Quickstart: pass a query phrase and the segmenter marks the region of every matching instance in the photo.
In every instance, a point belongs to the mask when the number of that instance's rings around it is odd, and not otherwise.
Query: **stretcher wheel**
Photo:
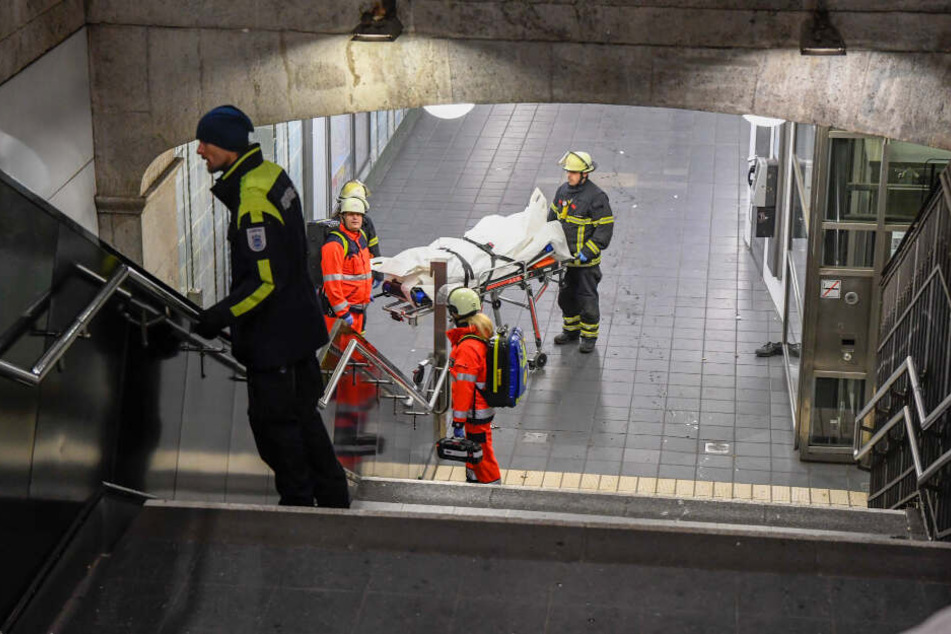
[[[540,352],[535,355],[535,357],[529,361],[530,369],[538,369],[542,368],[546,365],[547,361],[547,356],[544,352]]]

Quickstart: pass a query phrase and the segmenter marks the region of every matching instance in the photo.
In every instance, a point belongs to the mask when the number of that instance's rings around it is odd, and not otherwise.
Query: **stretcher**
[[[536,351],[528,362],[533,369],[544,366],[547,357],[542,350],[542,340],[536,312],[536,300],[541,297],[552,280],[560,281],[564,273],[563,263],[572,259],[562,228],[557,221],[547,222],[548,204],[540,190],[535,189],[525,210],[508,216],[491,215],[484,218],[461,238],[439,238],[427,246],[409,249],[395,256],[373,259],[373,269],[383,274],[382,295],[397,300],[382,307],[394,319],[416,324],[419,318],[433,312],[433,297],[443,302],[451,289],[464,285],[478,292],[484,304],[492,307],[496,324],[501,325],[500,305],[507,303],[527,309],[531,315]],[[430,262],[436,258],[445,259],[447,263],[447,283],[442,289],[435,289],[430,273]],[[502,294],[510,289],[525,292],[526,301],[518,301]]]

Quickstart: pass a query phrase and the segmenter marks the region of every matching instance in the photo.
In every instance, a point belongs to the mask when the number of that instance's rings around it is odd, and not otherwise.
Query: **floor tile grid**
[[[738,232],[734,231],[732,239],[728,236],[699,236],[700,240],[706,240],[706,258],[708,263],[706,269],[706,285],[711,288],[704,288],[682,273],[687,270],[686,263],[678,263],[680,274],[677,278],[677,292],[684,288],[684,301],[680,301],[680,297],[664,298],[652,292],[658,284],[664,284],[665,277],[651,277],[659,272],[655,269],[641,270],[635,269],[637,275],[631,276],[637,284],[625,288],[626,281],[616,271],[623,265],[629,264],[631,259],[617,253],[618,249],[613,249],[619,266],[614,270],[606,264],[605,269],[605,279],[602,284],[605,291],[605,304],[610,296],[614,304],[610,313],[605,310],[604,328],[608,329],[608,337],[604,344],[605,349],[612,345],[615,334],[621,333],[618,324],[629,329],[619,336],[629,336],[636,332],[636,339],[629,339],[624,343],[636,344],[634,354],[627,354],[626,362],[632,362],[635,368],[638,363],[644,364],[653,361],[665,361],[664,357],[669,358],[672,364],[680,361],[680,358],[689,358],[696,350],[681,350],[681,348],[695,347],[691,340],[672,336],[667,338],[668,345],[662,350],[655,349],[652,353],[642,342],[646,341],[644,331],[640,328],[652,328],[651,319],[662,319],[665,307],[668,317],[673,311],[675,318],[684,317],[678,311],[685,306],[688,311],[692,300],[688,299],[693,296],[701,295],[704,301],[703,318],[706,324],[706,312],[727,309],[732,305],[741,313],[748,308],[740,305],[741,300],[749,300],[748,310],[767,308],[771,305],[758,305],[753,299],[757,292],[765,297],[765,290],[760,281],[756,288],[755,268],[750,262],[748,255],[739,243]],[[768,443],[768,438],[764,437],[763,429],[781,434],[790,459],[777,458],[783,462],[779,466],[786,470],[772,473],[766,481],[775,484],[809,484],[809,467],[798,462],[791,450],[791,435],[787,429],[770,429],[769,420],[754,420],[753,415],[745,413],[735,413],[734,418],[735,434],[734,441],[750,444],[739,448],[739,452],[754,454],[749,456],[738,456],[743,464],[748,463],[752,466],[766,466],[762,459],[773,461],[768,452],[765,456],[753,449],[755,441]],[[636,420],[641,413],[632,408],[630,416],[626,416],[629,429],[618,430],[618,425],[621,421],[609,420],[600,420],[599,411],[604,414],[603,397],[593,406],[596,419],[588,429],[588,438],[582,438],[583,432],[571,432],[561,429],[548,430],[556,438],[561,430],[563,436],[570,433],[581,445],[585,450],[583,455],[576,455],[575,460],[582,459],[582,465],[578,466],[578,470],[605,468],[610,472],[619,473],[613,470],[614,466],[631,464],[627,458],[636,458],[637,454],[633,451],[642,447],[626,447],[618,460],[611,461],[599,460],[599,458],[616,458],[597,446],[596,442],[589,447],[599,434],[622,431],[626,437],[638,436],[648,443],[654,442],[646,439],[651,437],[638,434],[638,425],[649,425],[654,423]],[[525,415],[532,410],[529,408],[518,415],[515,422],[510,425],[503,419],[513,412],[507,412],[499,417],[501,429],[497,430],[496,445],[501,449],[500,454],[506,454],[505,445],[509,445],[512,450],[511,458],[530,461],[535,459],[534,463],[517,463],[517,466],[530,467],[552,471],[558,471],[563,459],[556,455],[557,449],[553,447],[549,450],[538,447],[532,448],[531,455],[524,455],[524,446],[517,446],[518,432],[525,431],[538,431],[540,417]],[[703,397],[703,390],[731,387],[740,395],[745,393],[740,390],[741,382],[755,377],[745,375],[764,371],[776,371],[777,381],[776,387],[784,387],[783,369],[781,365],[774,368],[750,367],[739,367],[747,364],[748,360],[740,348],[736,347],[734,355],[736,359],[733,368],[733,385],[725,386],[721,380],[730,376],[701,371],[700,376],[703,382],[703,388],[700,393]],[[730,332],[708,328],[701,331],[700,346],[717,347],[715,340],[717,333],[733,335],[727,339],[734,339],[737,347],[742,340],[747,347],[751,346],[761,334],[746,327],[748,323],[732,321],[730,325]],[[686,374],[670,373],[665,376],[670,382],[664,395],[664,402],[659,405],[662,411],[666,411],[670,406],[683,403],[684,392],[690,389],[690,385],[676,385],[677,382],[685,382],[692,375]],[[555,333],[560,327],[560,316],[554,304],[554,289],[549,289],[548,293],[539,304],[539,315],[542,321],[542,328],[548,333]],[[723,280],[709,272],[713,268],[709,263],[712,257],[724,250],[732,248],[736,263],[732,264],[734,280]],[[721,436],[729,434],[729,427],[725,424],[729,411],[718,417],[719,412],[703,412],[700,421],[700,429],[704,428],[705,423],[720,423],[720,425],[709,425],[707,435]],[[625,359],[613,359],[609,352],[600,360],[599,371],[602,379],[613,374],[614,366],[619,363],[624,367]],[[510,177],[505,186],[503,196],[508,196],[517,191],[519,196],[524,196],[525,183]],[[681,252],[688,253],[695,248],[698,237],[686,231],[682,231]],[[626,291],[636,292],[639,288],[644,295],[639,303],[622,302],[616,298]],[[547,171],[541,166],[536,181],[551,179],[551,184],[548,189],[554,190],[557,179],[549,175],[557,173],[556,168]],[[533,388],[558,387],[558,383],[538,374]],[[714,224],[719,221],[715,215],[715,209],[711,208],[708,222],[703,234],[714,234]],[[708,467],[721,456],[702,457],[698,454],[697,469]],[[556,369],[560,352],[556,350],[549,350],[551,371]],[[467,227],[472,224],[486,212],[474,209],[467,219]],[[416,342],[421,347],[427,345],[429,338],[428,333],[417,333]],[[536,108],[529,129],[541,122],[542,118]],[[739,409],[758,408],[754,405],[741,405],[742,401],[738,399],[732,405]],[[733,202],[733,227],[739,223],[737,211],[738,206]],[[561,141],[550,141],[546,153],[555,154],[554,142],[561,146]],[[665,438],[662,418],[660,430],[652,429],[647,431],[659,434],[659,438]],[[679,209],[681,224],[686,216],[688,207],[682,205]],[[707,200],[710,200],[710,192],[717,192],[715,185],[707,183]],[[420,234],[413,239],[412,245],[427,243]],[[630,309],[633,304],[633,313],[626,316],[618,311],[619,306],[623,306],[623,310]],[[482,118],[480,125],[482,130],[490,125],[489,118]],[[631,370],[632,382],[636,389],[640,389],[634,371]],[[788,474],[794,464],[796,469],[806,470],[806,473]],[[517,318],[527,331],[527,319],[518,314]],[[516,116],[511,110],[503,115],[511,122]],[[796,476],[804,480],[790,483],[788,475]],[[562,360],[564,365],[570,365],[573,361],[570,357]],[[505,211],[520,210],[524,203],[519,203],[517,208],[510,208]],[[629,323],[620,324],[625,317],[633,317]],[[722,206],[717,199],[713,198],[713,207]],[[725,354],[725,351],[715,350],[707,354]],[[536,127],[537,134],[544,134],[544,128]],[[672,308],[666,308],[664,301],[673,302]],[[659,372],[645,375],[649,377],[656,373],[658,379],[664,377]],[[749,274],[752,280],[743,279],[744,271]],[[791,427],[791,422],[786,413],[786,426]],[[676,366],[668,366],[667,370],[676,369],[683,369]],[[608,163],[612,162],[611,154],[600,154],[609,157]],[[696,392],[685,395],[695,399]],[[737,155],[741,154],[734,144],[734,151]],[[729,287],[723,288],[722,282],[728,282]],[[702,399],[702,403],[709,407],[709,402]],[[601,178],[607,178],[610,174],[604,173]],[[546,323],[544,316],[546,312],[549,318]],[[740,155],[737,161],[746,161]],[[494,112],[498,107],[488,107]],[[588,449],[592,449],[593,455],[589,455]],[[546,196],[550,196],[551,192],[545,191]],[[708,464],[700,465],[699,461],[703,461]],[[756,427],[742,425],[752,425],[755,421]],[[674,468],[683,465],[669,465]],[[650,469],[654,467],[649,465],[644,468]],[[634,396],[643,396],[635,392]],[[653,447],[655,451],[662,447]],[[379,192],[389,191],[384,188]],[[775,427],[781,422],[774,422]],[[675,398],[682,399],[676,403]],[[662,315],[651,315],[656,312]],[[694,222],[690,228],[696,227]],[[652,354],[658,358],[650,358]],[[504,128],[497,127],[502,130],[504,135]],[[457,129],[457,135],[462,133]],[[645,272],[650,275],[640,275]],[[671,442],[668,437],[668,447]],[[440,235],[445,232],[437,231]],[[684,181],[688,180],[684,174]],[[753,339],[747,343],[746,339]],[[784,391],[781,396],[786,397]],[[555,122],[559,120],[556,115]],[[754,325],[749,321],[749,326]],[[659,459],[654,462],[659,464]],[[697,135],[702,137],[704,133]],[[519,152],[518,157],[523,156]],[[683,444],[679,448],[684,449]],[[482,179],[480,184],[486,180]],[[543,459],[544,463],[539,464]],[[724,400],[724,404],[729,402]]]

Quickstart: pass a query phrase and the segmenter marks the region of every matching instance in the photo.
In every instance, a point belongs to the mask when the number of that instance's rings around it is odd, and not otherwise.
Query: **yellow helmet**
[[[469,317],[475,314],[481,310],[481,301],[479,295],[473,290],[464,286],[460,286],[451,291],[447,299],[447,304],[448,310],[452,318],[457,320]]]
[[[340,201],[338,211],[339,214],[348,213],[366,214],[368,206],[364,199],[356,197],[349,198],[346,198]]]
[[[573,151],[569,150],[559,159],[558,164],[566,171],[572,172],[589,173],[594,171],[597,167],[597,163],[593,161],[589,153],[581,151]]]
[[[359,180],[355,179],[349,181],[343,185],[338,196],[338,201],[341,201],[347,198],[356,197],[361,199],[366,202],[371,193],[367,186]]]

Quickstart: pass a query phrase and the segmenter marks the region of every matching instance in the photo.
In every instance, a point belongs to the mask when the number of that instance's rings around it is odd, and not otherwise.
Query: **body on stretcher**
[[[449,289],[462,285],[472,288],[493,307],[496,324],[501,324],[500,307],[503,302],[527,308],[531,315],[537,352],[530,362],[531,367],[542,367],[545,361],[534,301],[546,290],[551,279],[559,279],[563,273],[563,262],[573,259],[559,222],[547,222],[547,200],[537,188],[524,211],[508,216],[488,215],[461,238],[439,238],[428,246],[409,249],[391,258],[375,258],[374,269],[384,274],[383,294],[399,300],[383,307],[395,319],[416,324],[419,317],[433,311],[433,297],[445,298]],[[437,291],[430,275],[430,263],[437,258],[447,260],[447,285]],[[507,289],[517,289],[526,293],[526,302],[521,302],[501,295]],[[530,286],[533,281],[540,285],[537,292]]]

